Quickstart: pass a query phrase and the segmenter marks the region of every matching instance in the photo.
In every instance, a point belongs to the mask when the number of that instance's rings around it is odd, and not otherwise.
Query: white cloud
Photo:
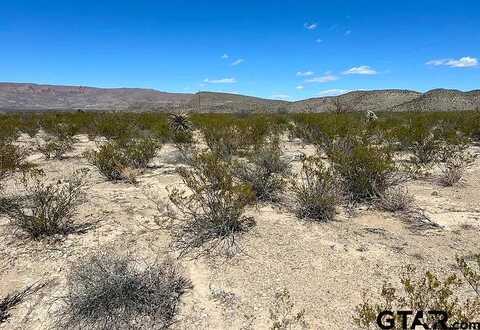
[[[282,94],[278,94],[276,95],[272,95],[272,99],[276,99],[285,100],[290,98],[290,96],[288,95]]]
[[[210,79],[206,78],[204,81],[205,83],[214,84],[230,84],[235,83],[237,82],[235,78],[228,78],[214,79]]]
[[[350,90],[338,89],[330,89],[328,90],[319,91],[318,96],[324,97],[322,96],[335,96],[347,93]]]
[[[220,57],[223,59],[228,59],[229,57],[229,55],[225,53],[226,54],[224,54]]]
[[[319,38],[317,39],[316,40],[317,43],[322,43],[323,41],[323,40]]]
[[[326,75],[318,77],[316,77],[308,79],[305,80],[306,83],[324,83],[333,81],[338,80],[338,77],[331,74],[326,74]]]
[[[478,64],[478,59],[474,57],[467,56],[459,59],[441,59],[428,61],[426,64],[428,65],[439,66],[447,66],[457,68],[476,67]]]
[[[244,59],[238,59],[231,64],[232,66],[236,66],[244,62]]]
[[[347,75],[351,74],[366,75],[376,75],[377,73],[377,71],[368,66],[367,66],[363,65],[365,66],[353,67],[343,72],[342,73],[342,74]]]
[[[302,85],[300,85],[295,88],[298,90],[303,90],[304,88],[304,86]]]
[[[315,30],[318,26],[318,24],[316,23],[305,23],[304,26],[306,29],[311,30]]]
[[[314,72],[310,71],[306,71],[304,72],[300,71],[295,74],[298,76],[303,76],[301,77],[310,76],[314,75]]]

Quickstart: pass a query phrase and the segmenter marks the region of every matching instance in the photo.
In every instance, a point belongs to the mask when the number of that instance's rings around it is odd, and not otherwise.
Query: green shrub
[[[346,192],[352,200],[358,201],[371,199],[379,196],[388,188],[397,183],[397,169],[393,160],[391,152],[388,147],[377,145],[371,145],[366,139],[346,138],[335,142],[329,153],[332,163],[333,168],[343,181]]]
[[[119,140],[110,141],[99,146],[98,151],[91,151],[84,153],[89,162],[96,167],[104,177],[111,181],[124,180],[132,181],[126,173],[131,169],[143,169],[147,167],[149,162],[154,158],[158,150],[162,146],[159,142],[151,138],[140,138],[125,141]]]
[[[340,182],[336,178],[332,169],[326,168],[321,159],[314,157],[309,157],[303,161],[301,173],[298,177],[291,180],[291,189],[293,193],[295,205],[295,211],[298,217],[320,221],[329,221],[333,219],[336,211],[336,207],[340,202],[342,194]]]
[[[60,138],[53,136],[45,136],[43,142],[37,139],[37,150],[44,155],[46,159],[52,159],[62,160],[67,152],[71,152],[74,148],[74,144],[78,141],[72,136]]]
[[[64,235],[73,232],[78,228],[75,224],[74,216],[79,206],[83,204],[85,195],[84,190],[85,184],[84,179],[86,172],[85,170],[76,171],[72,176],[64,180],[53,183],[47,183],[45,179],[45,174],[39,170],[32,170],[27,173],[25,173],[21,182],[25,192],[23,195],[14,196],[5,198],[0,206],[0,211],[8,217],[11,225],[23,231],[33,238],[36,239],[46,236],[50,236],[58,234]]]
[[[55,313],[55,325],[61,329],[165,329],[174,324],[181,297],[187,291],[192,288],[191,282],[183,275],[178,266],[169,260],[159,263],[146,264],[130,256],[120,255],[112,251],[104,252],[99,251],[88,256],[77,263],[72,265],[68,271],[66,281],[67,293],[60,298],[61,306]]]
[[[0,188],[1,186],[1,182],[7,175],[12,173],[18,170],[23,170],[28,168],[29,166],[26,160],[28,155],[28,151],[24,148],[18,146],[11,143],[0,142]]]
[[[184,255],[194,250],[198,250],[202,253],[209,253],[219,249],[230,254],[236,246],[236,235],[246,231],[255,224],[253,218],[244,215],[245,207],[251,202],[254,197],[251,186],[236,182],[231,172],[231,165],[209,153],[204,153],[193,157],[191,168],[181,167],[177,170],[189,192],[175,187],[169,193],[169,199],[175,206],[178,212],[169,216],[175,223],[171,231],[174,241],[174,247],[180,250],[180,255]]]
[[[480,316],[480,256],[476,255],[472,264],[468,262],[463,258],[457,258],[457,265],[470,290],[466,290],[465,285],[455,273],[447,276],[442,280],[432,272],[427,271],[423,276],[418,274],[413,266],[407,266],[400,275],[401,288],[397,289],[389,283],[385,282],[380,292],[381,302],[373,304],[365,296],[363,302],[356,307],[354,321],[359,328],[366,329],[375,328],[377,316],[381,311],[390,310],[390,311],[411,310],[414,316],[417,311],[446,311],[449,316],[449,323],[476,321]],[[425,315],[424,321],[431,327],[439,320],[430,318]],[[397,316],[395,329],[401,329],[401,320]],[[462,296],[457,296],[457,292],[463,292]],[[476,262],[476,266],[471,265]]]
[[[277,199],[279,194],[283,189],[285,185],[287,176],[290,174],[290,164],[285,160],[281,158],[281,151],[278,140],[269,143],[252,152],[248,155],[247,160],[242,160],[235,163],[234,170],[235,175],[244,182],[250,185],[255,193],[257,200],[264,201],[272,201]]]

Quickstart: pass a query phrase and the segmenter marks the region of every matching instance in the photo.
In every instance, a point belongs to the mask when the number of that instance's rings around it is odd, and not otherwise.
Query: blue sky
[[[27,82],[108,87],[145,87],[174,92],[195,92],[201,90],[232,92],[270,98],[282,98],[293,100],[339,93],[350,90],[396,88],[424,91],[440,87],[467,90],[480,88],[480,0],[450,1],[358,1],[223,1],[135,0],[128,1],[16,0],[1,2],[0,7],[0,81]]]

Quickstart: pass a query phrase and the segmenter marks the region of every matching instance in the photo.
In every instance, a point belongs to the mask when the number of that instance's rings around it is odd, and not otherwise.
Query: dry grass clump
[[[248,230],[255,224],[253,218],[244,215],[245,207],[254,199],[254,194],[250,186],[236,181],[231,172],[231,164],[220,159],[210,153],[204,153],[199,155],[195,155],[192,161],[191,168],[180,167],[177,171],[188,191],[174,187],[169,193],[169,199],[177,209],[176,213],[167,215],[173,223],[170,228],[174,240],[173,247],[180,250],[180,256],[187,254],[193,250],[198,250],[200,254],[210,253],[220,249],[228,254],[233,253],[233,249],[237,247],[236,240],[237,235]]]
[[[64,180],[53,183],[47,183],[44,173],[40,170],[31,170],[23,175],[20,182],[24,192],[20,195],[8,196],[3,199],[0,208],[0,212],[4,213],[9,219],[11,225],[26,233],[32,238],[37,239],[46,236],[50,236],[58,234],[66,235],[79,229],[75,224],[74,216],[79,206],[83,204],[85,195],[84,190],[85,185],[84,178],[86,174],[86,170],[81,170],[77,171],[70,177]]]
[[[37,292],[47,284],[44,282],[42,283],[36,283],[28,286],[22,290],[14,292],[0,299],[0,324],[6,322],[11,316],[11,312],[14,308],[20,304],[27,298],[31,295]]]
[[[381,303],[372,304],[365,296],[363,303],[357,306],[354,321],[360,329],[370,329],[375,327],[378,314],[386,310],[390,311],[411,310],[414,316],[417,311],[444,311],[448,313],[450,323],[445,326],[450,326],[456,322],[468,322],[477,321],[480,316],[480,255],[475,255],[470,261],[463,258],[457,258],[457,267],[462,276],[464,281],[455,273],[450,274],[442,280],[435,274],[428,271],[424,275],[418,274],[414,266],[406,266],[400,276],[401,288],[396,288],[389,282],[384,283],[380,292]],[[443,328],[438,323],[439,319],[429,314],[422,319],[432,330],[435,323],[438,328]],[[398,316],[396,320],[397,326],[403,323]]]
[[[100,145],[97,151],[88,151],[85,155],[89,162],[97,168],[103,176],[109,180],[114,181],[120,180],[135,181],[135,177],[130,174],[137,173],[132,169],[142,169],[146,168],[148,164],[155,156],[161,145],[157,140],[150,138],[139,138],[125,141],[119,140],[114,140]]]
[[[309,157],[303,161],[301,173],[297,178],[293,178],[290,185],[293,192],[295,205],[295,211],[298,217],[325,222],[333,219],[336,212],[336,206],[340,203],[342,195],[341,184],[330,167],[328,169],[319,157]]]
[[[68,271],[66,280],[67,294],[60,298],[61,306],[55,313],[55,324],[61,329],[165,329],[170,327],[175,321],[181,296],[192,288],[191,282],[182,273],[176,264],[169,260],[147,264],[127,255],[120,255],[111,251],[107,252],[100,251],[90,255],[72,266]]]
[[[281,157],[282,153],[278,141],[272,141],[249,154],[246,160],[241,160],[235,163],[234,168],[234,174],[245,183],[250,184],[256,196],[256,199],[262,201],[274,201],[278,199],[278,195],[285,188],[286,180],[290,173],[290,163]]]
[[[440,183],[445,186],[453,186],[461,181],[467,168],[474,162],[475,158],[472,154],[469,153],[465,150],[458,150],[450,152],[450,154],[440,166],[442,173],[442,175],[440,179]]]
[[[405,187],[402,187],[390,187],[377,198],[376,203],[377,207],[382,210],[389,212],[406,212],[410,211],[412,207],[414,202],[414,198],[408,191]]]

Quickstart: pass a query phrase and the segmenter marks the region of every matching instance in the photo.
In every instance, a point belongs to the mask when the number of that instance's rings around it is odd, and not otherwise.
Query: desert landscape
[[[115,328],[236,329],[376,329],[377,312],[382,309],[447,310],[452,322],[480,322],[479,272],[480,186],[480,112],[471,110],[449,112],[429,111],[354,111],[339,107],[324,113],[266,113],[201,114],[176,110],[171,113],[83,111],[9,112],[0,116],[1,137],[0,148],[1,197],[0,214],[0,329],[111,329]],[[396,288],[391,297],[388,288]]]

